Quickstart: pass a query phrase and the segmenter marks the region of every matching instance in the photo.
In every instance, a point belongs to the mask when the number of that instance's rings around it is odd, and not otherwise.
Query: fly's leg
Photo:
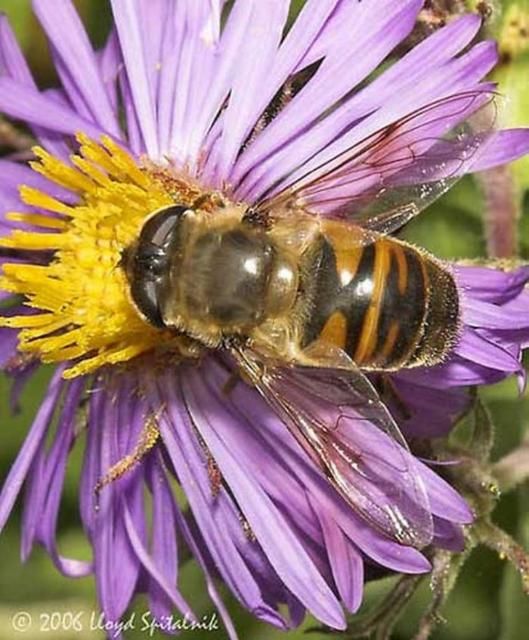
[[[96,496],[105,487],[119,479],[138,465],[143,459],[148,452],[152,450],[159,440],[160,434],[157,416],[152,415],[148,418],[145,423],[138,442],[131,453],[127,454],[116,463],[110,467],[106,473],[97,482],[95,488]]]

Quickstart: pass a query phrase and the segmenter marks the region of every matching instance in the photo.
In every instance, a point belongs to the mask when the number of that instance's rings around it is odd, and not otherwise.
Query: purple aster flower
[[[529,151],[529,131],[520,129],[490,133],[458,127],[490,100],[491,86],[483,80],[498,58],[493,42],[473,43],[481,23],[471,14],[453,21],[366,82],[410,32],[423,2],[416,0],[310,0],[286,33],[289,0],[237,0],[222,22],[223,1],[113,0],[114,27],[103,50],[94,52],[70,0],[34,1],[34,10],[48,37],[61,87],[39,92],[4,17],[0,23],[0,111],[30,127],[40,144],[30,165],[3,159],[1,177],[2,296],[10,305],[1,324],[0,363],[14,378],[14,398],[42,361],[56,363],[56,370],[24,444],[0,494],[0,527],[4,524],[24,483],[22,554],[26,559],[35,543],[42,543],[61,572],[72,577],[94,573],[101,607],[109,621],[121,618],[136,592],[145,592],[157,620],[174,610],[195,616],[179,586],[179,551],[184,544],[202,568],[210,594],[231,636],[237,635],[215,584],[219,577],[244,607],[262,620],[284,629],[300,624],[307,610],[330,628],[345,628],[344,608],[354,613],[361,603],[364,575],[374,567],[407,573],[427,572],[431,566],[421,550],[427,543],[454,550],[462,547],[461,525],[473,520],[467,504],[445,481],[355,407],[346,396],[337,446],[363,452],[353,486],[362,504],[353,509],[295,437],[286,420],[248,384],[234,382],[232,361],[214,350],[197,359],[193,340],[147,323],[132,303],[123,268],[124,255],[150,213],[194,201],[207,189],[230,201],[250,205],[275,196],[308,173],[337,161],[364,140],[361,170],[353,183],[334,171],[325,195],[306,189],[307,201],[320,215],[333,217],[335,204],[386,204],[385,191],[426,204],[460,175],[510,161]],[[458,289],[461,329],[445,362],[388,376],[408,411],[403,416],[392,397],[387,402],[404,434],[426,438],[446,433],[467,405],[466,387],[494,382],[514,373],[524,379],[519,356],[529,341],[529,268],[512,271],[445,265],[453,274]],[[57,520],[67,458],[82,431],[87,434],[79,496],[82,525],[94,551],[91,563],[64,557],[56,545]],[[328,384],[312,409],[332,422],[337,409],[336,392]],[[387,502],[397,507],[389,514],[411,537],[389,536],[376,509]],[[287,370],[282,388],[302,400],[311,389]],[[385,131],[385,169],[381,170],[377,134]],[[186,509],[174,498],[175,479],[187,497]],[[85,421],[80,427],[79,408],[84,408]]]

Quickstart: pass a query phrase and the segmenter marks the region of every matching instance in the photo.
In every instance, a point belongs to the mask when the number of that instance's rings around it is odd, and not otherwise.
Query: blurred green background
[[[41,638],[46,633],[37,631],[41,614],[70,611],[84,611],[84,621],[96,607],[93,579],[69,580],[61,577],[43,551],[37,548],[27,564],[21,565],[19,555],[20,516],[18,509],[0,539],[0,640]],[[444,612],[446,620],[432,636],[437,640],[523,640],[529,637],[529,603],[522,594],[519,578],[510,567],[491,552],[481,549],[472,555]],[[484,203],[481,190],[475,179],[464,180],[406,230],[406,236],[442,258],[478,258],[487,255],[483,218]],[[495,76],[508,100],[502,118],[506,124],[529,124],[529,58],[525,28],[529,26],[529,1],[509,2],[495,3],[497,12],[489,27],[501,40],[502,64]],[[5,475],[16,454],[44,390],[50,372],[43,369],[22,395],[21,412],[12,417],[7,408],[8,381],[0,376],[0,392],[4,400],[0,405],[1,440],[0,451],[0,475]],[[529,420],[529,398],[519,399],[514,383],[508,382],[486,390],[484,394],[497,426],[496,459],[511,450],[520,440]],[[29,10],[29,0],[0,0],[0,9],[8,14],[41,85],[52,85],[55,79],[43,36]],[[63,553],[89,559],[90,553],[77,521],[77,487],[80,453],[78,446],[71,458],[61,512],[59,545]],[[529,486],[501,498],[495,517],[496,522],[529,546]],[[75,3],[84,17],[94,43],[102,44],[110,23],[110,13],[105,0],[80,0]],[[529,204],[523,196],[529,183],[529,168],[526,160],[508,170],[525,210],[520,222],[521,256],[529,258]],[[231,602],[230,607],[243,640],[272,640],[286,635],[256,622]],[[189,562],[182,570],[183,589],[198,612],[212,611],[201,577],[193,565]],[[427,579],[398,626],[395,639],[406,640],[413,637],[417,620],[430,596]],[[23,634],[12,630],[11,617],[20,609],[33,615],[34,627]],[[51,638],[103,638],[103,633],[86,628],[80,633],[49,631]],[[392,584],[391,579],[367,586],[366,608]],[[319,640],[327,636],[316,634],[304,637],[304,631],[315,623],[308,619],[303,628],[286,636],[292,640],[303,637]],[[186,633],[184,637],[225,639],[223,630],[211,633]],[[440,8],[458,8],[463,2],[438,2]],[[147,610],[147,604],[139,598],[135,609],[140,614]],[[126,638],[145,638],[145,632],[128,632]],[[523,26],[518,30],[508,31],[513,20]],[[468,2],[483,9],[487,3]],[[293,12],[303,3],[294,2]]]

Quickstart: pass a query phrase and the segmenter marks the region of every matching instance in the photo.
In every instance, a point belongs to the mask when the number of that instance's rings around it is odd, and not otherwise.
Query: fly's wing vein
[[[325,475],[332,485],[360,516],[379,531],[396,541],[420,548],[431,542],[433,527],[427,496],[414,459],[397,425],[366,376],[357,368],[345,369],[294,363],[285,364],[262,355],[247,347],[233,347],[232,353],[245,379],[249,380],[285,424],[298,443]]]

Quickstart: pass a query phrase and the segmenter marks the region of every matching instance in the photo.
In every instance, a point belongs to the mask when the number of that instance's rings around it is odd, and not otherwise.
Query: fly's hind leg
[[[226,396],[230,396],[230,395],[240,381],[241,379],[240,375],[238,371],[234,371],[230,373],[228,378],[225,382],[222,387],[222,393]]]
[[[384,374],[380,374],[375,381],[375,386],[385,404],[390,403],[398,413],[398,417],[403,420],[409,420],[413,417],[413,413],[396,386],[390,375]]]

